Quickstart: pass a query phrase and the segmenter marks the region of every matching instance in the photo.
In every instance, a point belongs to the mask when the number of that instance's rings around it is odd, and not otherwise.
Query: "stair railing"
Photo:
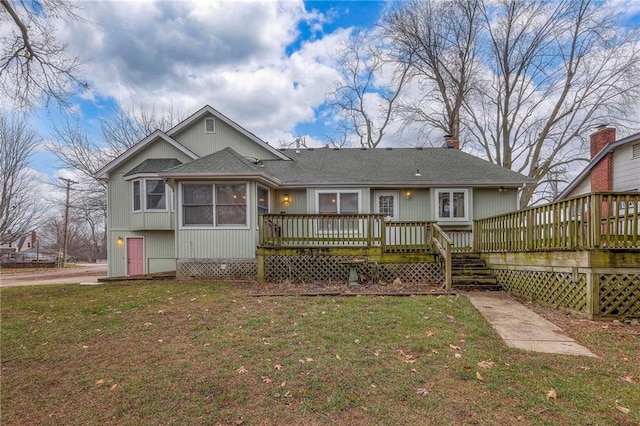
[[[433,243],[442,256],[445,262],[445,288],[447,291],[451,291],[452,283],[452,271],[451,248],[451,238],[436,224],[432,224],[433,232]]]

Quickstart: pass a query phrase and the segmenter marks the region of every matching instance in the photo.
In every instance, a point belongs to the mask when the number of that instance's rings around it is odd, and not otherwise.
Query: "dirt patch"
[[[423,294],[449,294],[438,284],[404,284],[400,283],[380,284],[358,284],[315,282],[313,283],[254,283],[253,288],[252,295],[259,296],[285,296],[289,295],[293,296],[300,295],[308,296],[335,295],[342,295],[346,296],[359,295],[393,295],[404,296]]]

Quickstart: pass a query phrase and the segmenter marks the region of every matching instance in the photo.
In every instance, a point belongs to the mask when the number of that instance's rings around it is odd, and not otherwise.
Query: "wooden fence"
[[[474,251],[487,252],[507,252],[596,249],[640,249],[639,227],[640,223],[640,193],[594,193],[511,213],[474,221]]]

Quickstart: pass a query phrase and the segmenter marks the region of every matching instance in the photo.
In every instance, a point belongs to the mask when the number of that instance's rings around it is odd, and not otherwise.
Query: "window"
[[[182,186],[182,199],[183,217],[182,222],[184,226],[212,226],[216,227],[235,226],[247,226],[247,184],[233,184],[186,184]]]
[[[318,212],[321,214],[355,214],[359,213],[359,192],[318,192]],[[358,219],[354,218],[347,219],[339,218],[327,218],[322,220],[321,231],[328,232],[353,231],[358,230]]]
[[[152,179],[148,179],[145,181],[146,185],[146,210],[166,210],[166,193],[164,181],[160,180]]]
[[[136,211],[140,211],[141,209],[141,201],[140,186],[140,182],[138,179],[137,181],[133,181],[133,210]]]
[[[246,184],[224,184],[222,185],[215,185],[216,189],[216,226],[246,225],[247,221],[246,198]]]
[[[632,159],[636,159],[640,158],[640,143],[639,143],[632,145]]]
[[[257,193],[257,210],[258,214],[267,214],[269,209],[269,193],[267,189],[258,186]]]
[[[394,212],[394,201],[395,197],[392,195],[382,195],[378,197],[378,209],[379,213],[392,218],[395,217]]]
[[[467,190],[436,190],[437,202],[437,216],[438,220],[457,221],[464,221],[468,220],[467,210],[468,212],[467,199]]]
[[[215,133],[215,119],[213,118],[205,118],[205,133]]]

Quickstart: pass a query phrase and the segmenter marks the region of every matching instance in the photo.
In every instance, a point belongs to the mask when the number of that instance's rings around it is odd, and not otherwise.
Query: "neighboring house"
[[[27,233],[20,236],[13,241],[6,243],[0,245],[0,259],[3,261],[21,261],[29,256],[22,256],[22,253],[26,252],[31,249],[36,247],[36,243],[37,239],[35,230],[31,232]]]
[[[518,189],[531,182],[529,178],[458,150],[456,141],[447,141],[448,148],[401,148],[349,149],[316,148],[278,150],[208,105],[167,132],[156,131],[135,145],[96,173],[97,177],[108,182],[108,276],[119,276],[177,270],[179,275],[197,275],[192,269],[186,274],[180,265],[196,260],[228,263],[255,262],[259,238],[258,228],[259,214],[271,213],[302,214],[382,214],[388,222],[433,221],[446,228],[471,231],[473,220],[516,210],[518,203]],[[328,232],[326,227],[313,232]]]
[[[616,141],[616,129],[609,127],[603,126],[590,136],[590,145],[591,161],[579,175],[557,196],[556,201],[593,192],[640,192],[640,132]]]

